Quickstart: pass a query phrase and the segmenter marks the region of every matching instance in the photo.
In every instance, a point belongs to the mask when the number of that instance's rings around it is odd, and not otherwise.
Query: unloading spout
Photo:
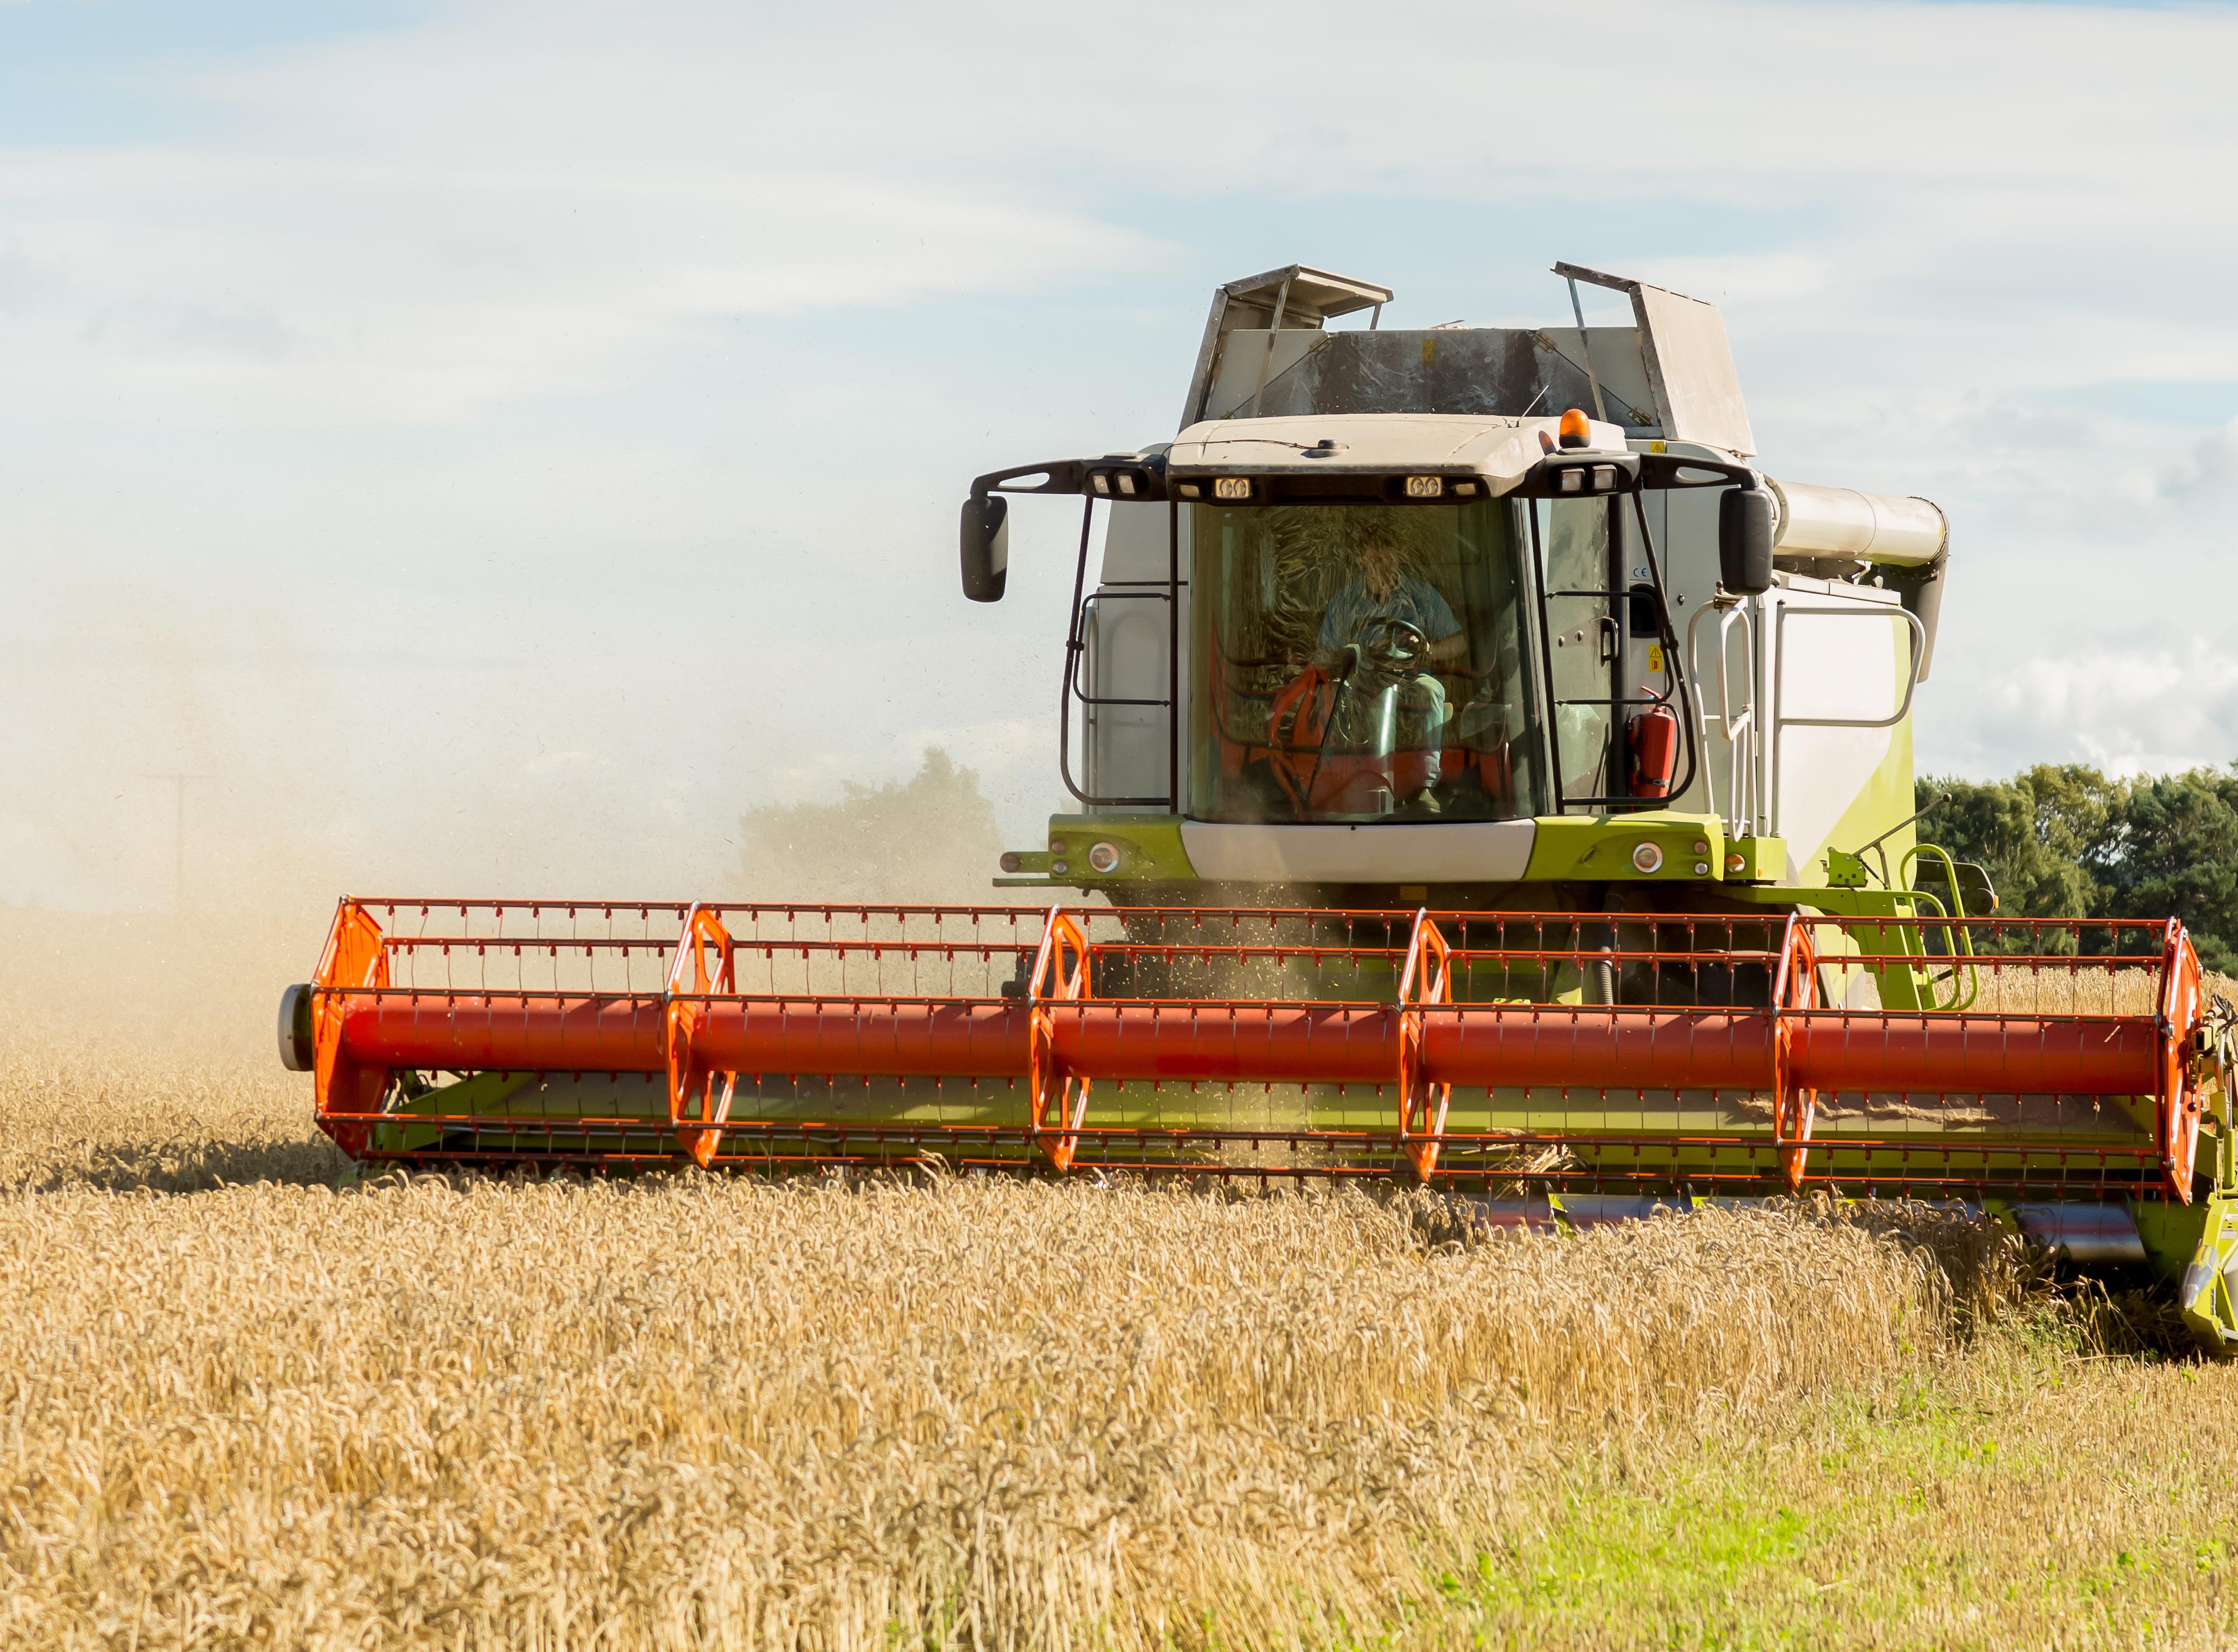
[[[1778,555],[1842,558],[1897,567],[1925,566],[1941,555],[1948,545],[1948,522],[1938,505],[1923,498],[1889,495],[1773,480],[1769,482],[1781,506],[1774,547]]]

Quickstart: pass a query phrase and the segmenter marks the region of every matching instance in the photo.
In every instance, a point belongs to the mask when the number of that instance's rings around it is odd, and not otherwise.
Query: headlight
[[[1663,849],[1655,843],[1650,841],[1639,843],[1632,852],[1631,859],[1636,869],[1643,874],[1653,874],[1662,867],[1665,859]]]
[[[1585,475],[1583,470],[1577,468],[1565,468],[1558,474],[1557,488],[1559,492],[1568,494],[1582,492]]]
[[[1088,853],[1087,860],[1091,871],[1100,874],[1109,874],[1116,871],[1122,859],[1121,851],[1116,845],[1109,841],[1099,841],[1092,846]]]
[[[1214,481],[1214,495],[1215,499],[1224,501],[1244,501],[1251,498],[1251,482],[1248,477],[1216,477]]]
[[[1405,480],[1405,493],[1407,497],[1416,499],[1435,499],[1442,496],[1444,489],[1443,477],[1434,475],[1409,475]]]

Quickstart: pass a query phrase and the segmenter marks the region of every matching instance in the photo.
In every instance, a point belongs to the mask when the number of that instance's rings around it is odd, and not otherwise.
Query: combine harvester
[[[1045,847],[1004,855],[999,879],[1031,903],[990,907],[345,899],[314,979],[282,1003],[282,1057],[315,1078],[319,1124],[360,1160],[794,1170],[943,1160],[964,1171],[1407,1178],[1475,1192],[1493,1221],[1578,1227],[1684,1202],[1811,1191],[1967,1201],[2087,1268],[2156,1271],[2209,1343],[2238,1343],[2238,1178],[2228,1076],[2230,1027],[2179,924],[2001,919],[1982,872],[1914,839],[1910,710],[1932,659],[1950,544],[1935,504],[1775,480],[1763,473],[1718,310],[1645,284],[1566,265],[1573,327],[1381,329],[1388,289],[1295,265],[1217,291],[1173,441],[983,475],[962,512],[964,594],[1003,596],[1010,495],[1075,495],[1083,501],[1057,721],[1060,771],[1081,812],[1053,818]],[[1624,294],[1632,325],[1586,328],[1578,283]]]

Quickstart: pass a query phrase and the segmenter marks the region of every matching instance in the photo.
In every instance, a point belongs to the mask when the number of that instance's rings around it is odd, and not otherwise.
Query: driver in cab
[[[1386,533],[1370,532],[1360,543],[1355,575],[1331,598],[1317,638],[1341,690],[1333,718],[1341,737],[1395,761],[1387,775],[1390,793],[1425,813],[1437,813],[1434,793],[1447,718],[1447,692],[1432,671],[1461,662],[1467,651],[1467,636],[1447,602],[1428,581],[1405,571],[1396,542]],[[1415,755],[1405,764],[1395,760],[1408,752]]]
[[[1357,574],[1329,601],[1318,638],[1321,647],[1334,656],[1376,637],[1390,639],[1387,648],[1414,654],[1403,663],[1417,671],[1459,663],[1466,651],[1466,638],[1446,599],[1427,581],[1403,571],[1398,548],[1390,536],[1378,533],[1366,536],[1359,548]]]

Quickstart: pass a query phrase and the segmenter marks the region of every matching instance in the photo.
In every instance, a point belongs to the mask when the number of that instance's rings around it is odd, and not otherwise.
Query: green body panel
[[[1532,854],[1525,873],[1526,882],[1699,882],[1724,880],[1724,826],[1719,817],[1658,811],[1614,816],[1543,817],[1536,820]],[[1652,845],[1661,852],[1661,866],[1652,872],[1641,872],[1632,857],[1641,845]]]
[[[1526,883],[1715,883],[1764,878],[1784,862],[1784,848],[1777,839],[1727,840],[1718,816],[1649,810],[1617,815],[1537,818],[1531,857],[1523,877]],[[1048,848],[1010,853],[1018,871],[992,879],[997,887],[1118,892],[1136,884],[1169,886],[1202,881],[1187,856],[1179,815],[1117,813],[1051,815]],[[1109,842],[1120,850],[1120,863],[1109,875],[1092,872],[1085,859],[1090,846]],[[1653,843],[1663,853],[1656,871],[1642,872],[1631,857],[1641,843]],[[1728,867],[1731,854],[1741,855],[1739,866]],[[1389,830],[1436,829],[1394,826]]]
[[[1046,849],[1015,852],[1005,859],[1016,863],[1020,875],[998,876],[993,880],[996,887],[1109,889],[1133,884],[1186,882],[1196,879],[1181,838],[1182,817],[1170,814],[1116,813],[1094,815],[1062,814],[1050,817]],[[1106,841],[1119,848],[1121,861],[1109,876],[1090,872],[1086,858],[1092,846]]]
[[[2156,1278],[2166,1284],[2176,1284],[2210,1237],[2208,1216],[2221,1200],[2212,1196],[2188,1205],[2171,1200],[2149,1199],[2134,1202],[2130,1209],[2146,1250],[2149,1265]]]
[[[2168,1224],[2164,1257],[2148,1238],[2148,1251],[2155,1253],[2155,1272],[2177,1287],[2178,1303],[2188,1327],[2202,1344],[2219,1354],[2238,1353],[2238,1191],[2221,1184],[2206,1201],[2193,1206],[2162,1206],[2189,1220]],[[2171,1265],[2181,1257],[2188,1261],[2180,1271]],[[2183,1240],[2195,1235],[2190,1248],[2183,1248]]]
[[[2238,1353],[2238,1134],[2231,1127],[2229,1098],[2226,1095],[2208,1124],[2214,1134],[2202,1133],[2201,1160],[2212,1159],[2212,1191],[2190,1206],[2159,1202],[2138,1206],[2135,1212],[2156,1277],[2176,1288],[2178,1304],[2188,1327],[2204,1348],[2225,1357]]]
[[[1727,839],[1722,872],[1725,881],[1736,883],[1775,882],[1783,878],[1789,852],[1784,839],[1776,837]]]

